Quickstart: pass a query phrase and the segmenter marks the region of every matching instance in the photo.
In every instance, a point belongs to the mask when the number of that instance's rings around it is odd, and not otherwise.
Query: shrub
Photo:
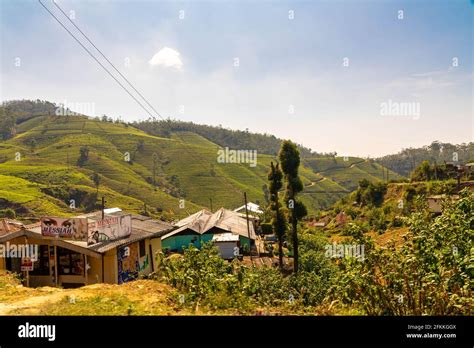
[[[473,315],[474,303],[470,287],[474,274],[472,250],[472,243],[474,227],[474,202],[473,195],[467,191],[463,191],[460,201],[447,203],[441,216],[434,218],[429,217],[422,211],[414,213],[408,221],[409,233],[405,238],[405,244],[398,249],[393,244],[386,249],[375,248],[371,241],[362,236],[356,242],[365,244],[365,262],[345,260],[341,263],[341,277],[333,290],[337,297],[346,303],[362,308],[368,315]]]
[[[265,267],[259,268],[245,266],[237,260],[230,262],[224,260],[220,257],[217,249],[210,243],[204,244],[200,250],[192,246],[184,251],[183,256],[162,258],[159,270],[155,276],[164,280],[184,293],[190,304],[194,305],[201,304],[213,309],[236,309],[243,312],[255,310],[256,306],[266,306],[275,307],[292,305],[297,310],[301,310],[303,306],[317,306],[323,301],[331,285],[337,268],[329,258],[324,257],[324,241],[318,237],[303,233],[301,241],[301,271],[296,275],[285,276],[276,268]]]
[[[16,217],[16,213],[13,209],[9,208],[2,210],[0,210],[0,217],[2,217],[10,219],[15,219]]]

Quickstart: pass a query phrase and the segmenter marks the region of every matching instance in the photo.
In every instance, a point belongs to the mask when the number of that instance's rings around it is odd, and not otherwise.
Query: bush
[[[9,208],[1,210],[0,211],[0,217],[11,219],[15,219],[16,217],[16,213],[13,209]]]
[[[261,223],[260,225],[262,233],[265,234],[271,234],[273,233],[273,229],[271,223]]]
[[[441,216],[435,218],[429,217],[422,211],[414,213],[408,221],[409,229],[404,245],[397,249],[393,244],[387,249],[375,248],[371,241],[362,236],[355,241],[365,245],[365,262],[345,260],[341,263],[341,277],[333,290],[336,298],[341,299],[347,304],[362,308],[367,315],[473,315],[474,303],[470,287],[474,273],[472,250],[472,243],[474,227],[474,199],[472,194],[464,190],[461,199],[456,202],[448,202]]]
[[[257,306],[291,306],[296,310],[301,309],[305,306],[317,306],[323,301],[331,285],[337,268],[329,259],[324,256],[324,241],[314,236],[304,235],[301,242],[301,271],[296,275],[284,276],[277,268],[261,267],[246,267],[237,260],[230,262],[223,260],[219,255],[217,249],[211,243],[204,244],[200,250],[192,246],[184,251],[183,255],[178,258],[174,257],[162,258],[159,270],[155,276],[165,281],[183,292],[191,305],[201,304],[214,309],[234,309],[244,312],[254,311]]]

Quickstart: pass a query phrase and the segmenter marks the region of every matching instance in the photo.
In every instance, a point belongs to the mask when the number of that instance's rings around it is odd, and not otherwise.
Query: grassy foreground
[[[96,284],[74,289],[66,289],[50,287],[29,288],[22,285],[19,279],[11,273],[0,272],[0,315],[32,315],[89,316],[105,315],[110,316],[133,316],[152,315],[159,316],[182,315],[282,315],[301,314],[318,315],[330,314],[332,308],[302,312],[294,308],[290,305],[276,308],[254,308],[250,310],[221,309],[211,308],[207,306],[191,305],[182,300],[183,296],[173,287],[155,280],[144,279],[134,281],[120,285],[102,284]]]

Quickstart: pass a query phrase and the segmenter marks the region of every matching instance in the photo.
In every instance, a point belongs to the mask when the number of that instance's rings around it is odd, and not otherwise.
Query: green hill
[[[109,207],[118,206],[130,211],[146,213],[171,219],[184,216],[204,207],[209,207],[211,199],[214,210],[222,206],[232,209],[243,204],[243,191],[247,192],[249,200],[265,204],[264,187],[267,183],[267,174],[270,162],[276,160],[274,155],[260,153],[255,167],[242,163],[217,163],[217,151],[222,147],[197,133],[186,131],[171,132],[163,136],[151,135],[128,124],[92,119],[85,116],[58,116],[46,115],[30,117],[23,112],[20,123],[16,117],[13,133],[0,143],[0,209],[13,208],[19,215],[32,217],[44,214],[69,214],[96,209],[101,196],[105,196]],[[300,171],[305,188],[301,196],[311,214],[322,208],[326,208],[354,189],[361,178],[375,181],[383,179],[383,166],[352,157],[347,162],[342,158],[313,155],[304,159]],[[0,116],[0,121],[9,116],[4,111]],[[397,174],[391,173],[390,178],[396,178]],[[179,206],[184,199],[184,208]],[[70,208],[73,202],[75,209]]]

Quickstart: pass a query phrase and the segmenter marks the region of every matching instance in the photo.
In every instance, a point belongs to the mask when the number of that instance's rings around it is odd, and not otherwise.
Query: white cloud
[[[182,70],[183,65],[182,61],[180,57],[180,53],[177,51],[168,47],[163,47],[150,59],[149,64],[152,66],[162,66],[166,68],[173,68],[180,71]]]

